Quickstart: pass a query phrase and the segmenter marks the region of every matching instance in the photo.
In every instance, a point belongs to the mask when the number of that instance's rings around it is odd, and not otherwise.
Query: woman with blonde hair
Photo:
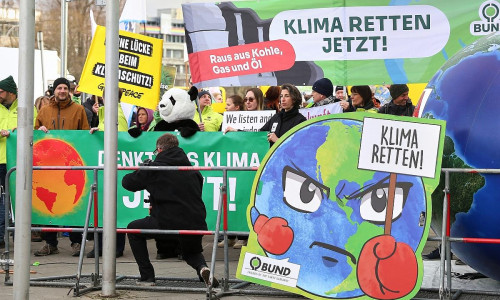
[[[44,95],[39,97],[35,100],[35,106],[37,110],[38,113],[42,107],[48,104],[49,104],[50,99],[49,96]]]

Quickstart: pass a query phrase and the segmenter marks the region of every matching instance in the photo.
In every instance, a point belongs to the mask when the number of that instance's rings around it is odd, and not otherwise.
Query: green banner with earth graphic
[[[32,224],[50,225],[83,226],[90,192],[93,181],[93,171],[71,170],[35,170],[33,173]],[[269,148],[265,132],[231,132],[225,135],[220,132],[199,132],[192,137],[185,139],[179,136],[180,147],[184,149],[193,166],[208,167],[220,166],[237,167],[257,167]],[[61,131],[53,130],[46,134],[41,131],[34,131],[33,166],[104,166],[104,131],[90,134],[86,131]],[[248,231],[245,214],[249,199],[251,186],[256,171],[228,171],[228,221],[230,231]],[[138,166],[144,159],[152,159],[157,139],[165,132],[146,132],[137,138],[133,138],[127,133],[118,132],[118,167]],[[117,181],[117,226],[124,229],[129,222],[147,215],[149,205],[143,201],[148,195],[147,191],[129,192],[121,187],[121,181],[124,175],[132,171],[119,170]],[[222,171],[201,171],[204,177],[203,198],[207,212],[207,223],[209,230],[215,230],[220,190],[223,180]],[[16,143],[17,135],[14,131],[7,141],[7,170],[16,165]],[[103,180],[102,169],[98,175],[99,222],[102,226]],[[10,194],[15,209],[15,171],[10,177]]]
[[[370,0],[328,1],[324,0],[296,1],[291,4],[289,0],[243,1],[212,3],[187,3],[182,5],[186,31],[188,53],[193,83],[198,86],[279,85],[286,82],[298,85],[312,85],[318,78],[327,77],[336,85],[351,85],[405,83],[427,83],[448,58],[482,36],[498,31],[500,26],[500,2],[492,0],[430,0],[410,1]]]

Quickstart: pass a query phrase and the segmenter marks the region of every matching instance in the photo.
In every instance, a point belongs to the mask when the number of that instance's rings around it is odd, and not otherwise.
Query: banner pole
[[[34,16],[35,6],[34,1],[30,0],[21,0],[20,3],[19,30],[19,73],[17,81],[19,85],[18,94],[18,99],[17,132],[18,136],[17,143],[17,151],[18,157],[17,162],[16,185],[16,199],[19,199],[23,205],[19,205],[15,213],[15,223],[16,237],[14,243],[15,247],[14,258],[14,299],[29,299],[30,264],[31,248],[31,235],[32,185],[33,145],[33,119],[34,109],[33,105],[34,87],[34,58],[35,20]],[[7,234],[4,239],[10,239]]]
[[[106,30],[105,67],[105,96],[106,102],[104,139],[105,143],[104,148],[104,186],[106,187],[103,191],[103,215],[107,217],[103,219],[103,243],[102,247],[103,257],[103,268],[102,295],[105,297],[111,297],[115,296],[116,282],[116,238],[117,216],[117,147],[118,97],[118,72],[119,18],[119,5],[118,1],[108,1],[106,9]]]

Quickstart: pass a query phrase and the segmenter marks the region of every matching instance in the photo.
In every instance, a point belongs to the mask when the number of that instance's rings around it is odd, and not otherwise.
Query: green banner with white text
[[[76,226],[83,226],[93,178],[93,171],[77,170],[34,170],[33,174],[32,203],[32,224]],[[225,135],[220,132],[199,132],[187,139],[178,136],[180,145],[186,153],[193,166],[208,167],[226,166],[231,167],[257,167],[269,148],[265,132],[231,132]],[[104,131],[90,134],[86,131],[75,131],[69,130],[61,131],[53,130],[46,134],[41,131],[34,131],[33,144],[33,166],[104,166]],[[245,214],[249,201],[251,187],[256,171],[228,171],[228,221],[230,231],[248,231]],[[157,139],[165,132],[146,132],[137,138],[133,138],[126,132],[119,132],[117,163],[118,167],[128,167],[137,166],[145,159],[152,159]],[[133,171],[119,170],[117,178],[117,226],[124,229],[130,221],[147,216],[149,204],[143,201],[148,198],[148,191],[130,192],[122,188],[121,181],[124,175]],[[207,212],[207,223],[209,230],[215,230],[220,190],[223,180],[222,171],[201,171],[204,178],[203,197]],[[17,132],[12,132],[7,143],[7,170],[16,165],[16,146]],[[102,225],[103,190],[107,187],[103,186],[103,170],[98,172],[99,225]],[[11,198],[15,209],[15,172],[9,177]],[[93,214],[91,220],[93,225]]]
[[[270,1],[247,1],[212,3],[185,3],[183,7],[188,52],[193,83],[197,86],[279,85],[287,82],[297,85],[312,85],[318,78],[327,77],[336,85],[388,84],[395,83],[426,83],[451,56],[480,37],[499,30],[500,24],[500,2],[493,0],[426,0],[416,1],[402,0],[398,1],[382,0],[318,0],[304,1],[274,0]]]

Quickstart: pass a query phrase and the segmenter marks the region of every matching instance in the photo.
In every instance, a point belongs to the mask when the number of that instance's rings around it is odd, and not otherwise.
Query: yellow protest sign
[[[122,102],[128,103],[152,109],[155,109],[159,99],[161,75],[162,44],[162,40],[124,31],[119,31],[119,71],[118,75],[119,81],[119,87],[123,89]],[[102,96],[105,80],[105,27],[98,25],[86,59],[79,84],[79,90],[86,93]]]

